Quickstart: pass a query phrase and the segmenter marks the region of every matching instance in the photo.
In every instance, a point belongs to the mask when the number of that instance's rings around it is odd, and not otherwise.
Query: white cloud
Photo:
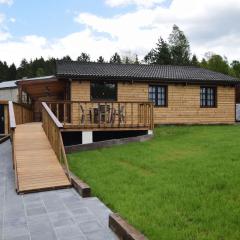
[[[116,50],[116,45],[109,40],[99,37],[93,36],[90,30],[87,29],[83,31],[71,34],[63,38],[50,41],[43,37],[34,35],[30,36],[26,36],[19,40],[15,41],[9,41],[0,43],[0,53],[1,51],[0,59],[7,61],[10,65],[10,63],[15,62],[18,66],[22,59],[22,58],[31,59],[42,56],[45,58],[52,57],[56,57],[60,58],[66,55],[70,55],[74,60],[81,54],[82,50],[91,54],[92,59],[97,59],[100,55],[104,55],[105,57],[110,58],[110,55]],[[105,50],[108,49],[108,51]]]
[[[11,34],[7,32],[4,32],[0,31],[0,42],[3,41],[4,41],[8,40],[11,36]]]
[[[3,41],[4,41],[8,40],[11,36],[11,35],[8,31],[4,23],[6,18],[5,19],[5,15],[0,13],[0,42]]]
[[[115,7],[131,5],[135,5],[141,7],[152,7],[157,4],[159,4],[165,1],[166,0],[106,0],[105,3],[111,7]]]
[[[231,59],[236,58],[240,58],[240,46],[238,42],[240,38],[240,31],[239,27],[240,17],[240,0],[231,0],[227,1],[223,0],[173,0],[169,8],[161,6],[157,6],[153,8],[141,8],[129,13],[115,16],[111,18],[105,18],[87,13],[81,13],[75,20],[89,28],[94,32],[107,34],[113,38],[118,50],[130,50],[138,53],[142,56],[155,45],[158,37],[161,36],[166,39],[171,30],[173,24],[177,24],[185,32],[191,43],[192,47],[192,52],[196,53],[201,56],[207,51],[214,51],[227,56]],[[141,5],[143,1],[108,0],[108,3],[131,3],[135,2]],[[148,1],[153,3],[155,1]]]
[[[4,4],[11,5],[13,4],[13,0],[0,0],[0,4]]]
[[[15,23],[16,21],[16,19],[15,18],[11,18],[8,20],[12,23]]]

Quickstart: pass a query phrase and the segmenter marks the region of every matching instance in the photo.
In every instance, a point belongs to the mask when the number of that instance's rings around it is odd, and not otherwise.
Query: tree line
[[[195,54],[191,54],[190,44],[184,32],[176,25],[174,25],[172,31],[167,40],[164,40],[161,36],[158,40],[156,44],[142,60],[139,60],[138,55],[130,56],[131,55],[121,56],[116,52],[108,61],[101,55],[96,61],[100,63],[111,62],[109,63],[128,64],[150,64],[173,65],[195,66],[204,68],[240,78],[240,61],[235,60],[230,63],[228,62],[227,58],[215,53],[208,52],[200,61]],[[52,58],[45,60],[43,57],[28,61],[25,59],[22,60],[20,66],[16,67],[14,63],[9,66],[6,62],[0,61],[0,81],[5,81],[18,79],[44,76],[55,74],[55,60],[63,60],[67,61],[76,60],[84,63],[91,62],[91,58],[89,54],[82,52],[78,58],[72,60],[70,56],[66,56],[60,59]]]

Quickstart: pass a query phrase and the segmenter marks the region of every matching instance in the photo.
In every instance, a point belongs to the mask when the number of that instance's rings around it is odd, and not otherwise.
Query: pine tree
[[[117,63],[121,64],[122,62],[120,55],[116,52],[111,58],[110,61],[110,63]]]
[[[138,57],[138,55],[136,55],[135,58],[134,64],[140,64]]]
[[[87,63],[85,62],[90,62],[90,55],[86,53],[82,52],[81,54],[77,59],[78,62]]]
[[[104,63],[105,61],[103,57],[101,56],[99,56],[99,58],[97,60],[98,63]]]
[[[30,77],[29,70],[29,64],[26,59],[23,59],[20,64],[19,68],[17,70],[17,78],[20,79],[26,77]]]
[[[155,57],[154,59],[154,49],[152,49],[144,58],[144,62],[148,64],[150,64],[154,63],[155,59],[154,61]]]
[[[191,65],[194,66],[198,67],[200,64],[198,60],[196,55],[194,54],[191,60]]]
[[[0,79],[1,81],[5,81],[8,80],[8,66],[6,62],[5,61],[3,62],[0,61]]]
[[[200,64],[200,67],[204,68],[208,68],[208,64],[205,58],[203,58]]]
[[[231,67],[234,73],[234,77],[235,76],[239,78],[240,78],[240,61],[235,60],[231,63]]]
[[[61,60],[66,61],[72,61],[71,57],[68,55],[64,56]]]
[[[17,78],[17,70],[15,64],[14,63],[9,67],[7,75],[7,80],[16,80]]]
[[[155,64],[168,65],[172,63],[170,50],[169,47],[168,43],[166,42],[160,37],[157,44],[155,45],[157,45],[153,52],[153,60]]]

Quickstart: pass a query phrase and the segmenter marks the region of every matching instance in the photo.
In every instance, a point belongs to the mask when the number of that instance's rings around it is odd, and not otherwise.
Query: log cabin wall
[[[90,81],[78,81],[76,80],[71,82],[71,86],[70,90],[71,94],[71,101],[90,101]],[[72,112],[72,123],[75,124],[79,124],[79,110],[77,105],[73,105],[71,110]]]
[[[181,85],[168,85],[168,107],[154,107],[154,120],[155,124],[219,124],[230,124],[235,123],[235,88],[231,87],[217,86],[217,108],[200,108],[200,85],[189,85],[185,86]]]
[[[154,107],[154,124],[231,124],[235,123],[235,87],[231,86],[217,86],[217,108],[200,108],[200,85],[169,84],[168,87],[168,100],[167,107]],[[138,102],[148,101],[148,83],[126,83],[118,82],[118,95],[117,97],[118,101],[140,101]],[[90,81],[72,81],[71,86],[71,101],[90,101]],[[72,110],[73,122],[77,123],[79,122],[78,111],[75,106]]]
[[[149,101],[148,98],[148,84],[144,83],[123,83],[119,82],[118,85],[118,101],[130,101],[128,102],[135,101],[143,102],[145,101]]]

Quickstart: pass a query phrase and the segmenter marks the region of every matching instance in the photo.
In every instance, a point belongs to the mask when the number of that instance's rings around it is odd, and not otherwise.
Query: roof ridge
[[[75,60],[56,60],[56,63],[60,64],[65,63],[75,63],[83,65],[95,64],[96,65],[112,65],[129,66],[156,66],[163,67],[167,66],[174,67],[182,67],[193,68],[197,68],[201,69],[201,67],[190,65],[184,65],[166,64],[157,64],[151,63],[153,64],[138,63],[140,64],[134,63],[123,63],[105,62],[97,62],[93,61],[87,62],[82,62]]]

